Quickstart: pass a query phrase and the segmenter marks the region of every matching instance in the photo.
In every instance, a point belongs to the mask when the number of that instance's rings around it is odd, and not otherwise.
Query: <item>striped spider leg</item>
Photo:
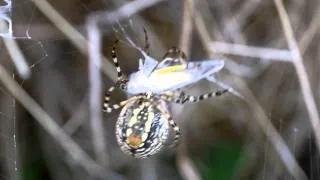
[[[189,95],[187,94],[183,91],[180,92],[176,91],[168,91],[161,95],[160,94],[161,99],[162,99],[168,102],[171,102],[179,104],[192,103],[198,102],[200,101],[214,97],[220,96],[224,94],[229,92],[229,89],[224,89],[222,90],[214,91],[196,96]],[[175,135],[173,143],[171,144],[171,148],[172,147],[176,146],[179,142],[181,134],[179,128],[169,115],[168,116],[169,122],[175,132]]]
[[[109,105],[110,98],[110,94],[115,90],[116,86],[122,90],[126,90],[128,79],[123,74],[119,66],[115,49],[113,45],[112,54],[112,59],[118,73],[118,79],[114,86],[110,87],[107,93],[106,92],[103,110],[108,113],[112,112],[114,110],[122,108],[116,124],[116,137],[122,151],[137,158],[143,158],[148,157],[160,151],[169,137],[169,127],[171,126],[175,133],[174,144],[177,144],[180,136],[180,132],[179,128],[174,121],[173,121],[167,108],[167,102],[159,97],[159,95],[155,95],[151,93],[140,93],[118,104]],[[148,49],[148,42],[145,49]]]
[[[118,62],[118,59],[116,51],[116,46],[119,42],[119,40],[116,40],[113,45],[111,53],[112,55],[112,60],[117,72],[117,80],[115,84],[116,85],[111,86],[105,94],[104,99],[103,107],[103,111],[106,112],[112,111],[110,105],[109,105],[111,93],[115,90],[116,86],[117,87],[124,91],[125,90],[127,89],[128,78],[124,76],[124,75]],[[146,30],[144,27],[145,41],[145,48],[144,48],[147,53],[147,55],[149,55],[149,51],[150,45],[148,35]],[[119,105],[115,104],[114,106],[113,104],[114,108],[115,109],[119,108]]]
[[[111,86],[105,94],[104,98],[103,109],[104,112],[110,112],[113,110],[111,109],[116,109],[120,108],[120,106],[116,104],[115,104],[112,106],[109,105],[110,100],[110,96],[113,91],[114,91],[116,87],[122,89],[120,90],[125,90],[127,86],[128,79],[123,74],[118,62],[115,45],[120,41],[116,40],[112,48],[112,53],[111,51],[113,63],[116,68],[117,74],[117,80],[115,84],[116,85]]]
[[[179,126],[177,125],[170,115],[166,110],[159,106],[158,109],[161,111],[163,115],[167,117],[167,119],[175,134],[174,138],[171,145],[169,146],[172,148],[178,145],[180,141],[180,138],[181,134]]]
[[[173,102],[180,104],[183,104],[189,102],[197,102],[214,97],[220,96],[226,93],[230,92],[230,89],[224,89],[222,90],[214,91],[207,93],[206,93],[196,96],[186,94],[183,90],[180,94],[179,97],[173,99]]]
[[[204,100],[214,97],[217,97],[229,92],[230,92],[230,89],[224,89],[222,90],[214,91],[207,93],[206,93],[196,96],[186,94],[184,91],[177,92],[179,91],[168,91],[161,95],[161,98],[169,102],[178,103],[176,104],[194,103]]]
[[[219,96],[230,91],[228,88],[219,91],[202,94],[198,96],[188,95],[179,89],[190,85],[211,74],[220,70],[223,66],[223,61],[210,61],[191,63],[185,61],[186,58],[183,52],[176,48],[171,48],[165,55],[160,63],[146,55],[144,63],[139,62],[139,71],[130,75],[129,79],[124,76],[118,63],[115,47],[113,45],[112,54],[112,59],[118,73],[118,79],[114,86],[110,87],[105,97],[104,107],[104,111],[109,113],[114,110],[122,108],[116,124],[116,135],[118,144],[123,152],[137,158],[143,158],[148,157],[160,151],[169,137],[170,125],[175,134],[171,147],[177,145],[180,138],[180,129],[171,117],[167,105],[168,102],[183,104],[187,102],[196,102],[216,96]],[[116,87],[134,96],[117,104],[109,105],[110,95]],[[145,51],[149,51],[148,37],[145,30],[145,36],[146,44]]]

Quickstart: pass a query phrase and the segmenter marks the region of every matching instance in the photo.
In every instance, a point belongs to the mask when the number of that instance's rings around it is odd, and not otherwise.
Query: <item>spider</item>
[[[167,104],[171,102],[181,104],[188,102],[196,102],[216,96],[220,96],[225,93],[229,92],[229,89],[207,93],[197,96],[188,95],[180,89],[201,79],[207,76],[202,76],[202,78],[188,76],[188,70],[200,70],[207,75],[219,71],[223,66],[223,61],[215,61],[209,63],[209,68],[203,68],[203,63],[187,63],[185,54],[180,50],[176,48],[169,49],[162,59],[160,63],[150,57],[148,49],[149,49],[148,37],[145,30],[146,52],[144,64],[140,58],[139,65],[139,70],[132,74],[128,78],[123,74],[119,65],[115,48],[118,40],[114,44],[111,52],[113,63],[116,68],[118,76],[116,83],[108,89],[104,99],[103,111],[109,113],[114,110],[122,108],[116,124],[116,138],[121,150],[125,153],[137,158],[145,158],[154,155],[162,149],[168,139],[171,125],[175,135],[171,146],[176,146],[179,141],[181,133],[179,128],[170,115]],[[116,87],[133,96],[128,99],[117,104],[109,105],[110,95]],[[160,85],[154,87],[148,78]],[[191,81],[186,78],[196,78],[196,80]]]

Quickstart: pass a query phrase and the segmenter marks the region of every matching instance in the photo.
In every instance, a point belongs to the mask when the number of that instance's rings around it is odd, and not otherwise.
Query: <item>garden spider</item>
[[[136,158],[143,158],[148,157],[160,151],[169,137],[169,131],[171,126],[175,134],[171,147],[178,144],[180,136],[180,130],[179,128],[170,115],[167,105],[170,102],[181,104],[188,102],[196,102],[216,96],[220,96],[225,93],[229,92],[229,89],[207,93],[197,96],[188,95],[179,89],[189,84],[167,86],[172,89],[160,91],[154,91],[144,87],[135,85],[136,76],[132,75],[128,78],[123,74],[119,65],[118,62],[115,45],[119,41],[116,41],[112,49],[112,58],[118,74],[118,79],[114,86],[110,87],[105,95],[103,107],[103,111],[109,113],[117,109],[122,108],[116,124],[116,135],[117,141],[122,151],[127,154],[131,155]],[[165,55],[162,61],[151,66],[147,64],[149,56],[145,55],[145,64],[140,60],[139,70],[138,72],[148,76],[148,77],[153,75],[153,73],[157,73],[159,77],[175,72],[182,72],[187,69],[188,64],[185,60],[185,56],[183,52],[176,48],[171,48]],[[116,87],[134,96],[117,104],[109,105],[110,95]],[[148,47],[149,47],[147,35],[146,36],[146,45],[145,49],[148,55]],[[174,81],[183,81],[179,78]],[[134,89],[139,90],[137,93]]]

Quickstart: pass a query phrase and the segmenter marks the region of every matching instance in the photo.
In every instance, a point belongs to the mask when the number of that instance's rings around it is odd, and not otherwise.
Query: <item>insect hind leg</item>
[[[147,55],[150,55],[150,46],[148,34],[146,29],[144,27],[143,29],[145,37],[145,48],[144,48],[146,52]]]
[[[223,88],[228,89],[229,89],[229,92],[237,96],[242,99],[244,99],[243,95],[242,95],[231,87],[230,86],[223,83],[219,81],[212,75],[208,76],[206,79],[209,81],[214,83]]]
[[[184,60],[186,59],[186,57],[185,53],[176,47],[172,47],[172,49],[171,47],[165,55],[164,55],[162,59],[164,59],[168,57],[172,56],[176,57],[180,59],[180,58]]]
[[[186,54],[185,56],[184,52],[179,49],[175,47],[173,47],[168,50],[168,51],[163,57],[161,61],[157,66],[156,68],[163,68],[172,66],[181,65],[182,65],[186,67],[187,65],[186,58]]]

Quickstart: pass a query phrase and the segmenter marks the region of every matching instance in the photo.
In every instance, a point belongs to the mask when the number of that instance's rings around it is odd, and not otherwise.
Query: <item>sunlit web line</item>
[[[264,147],[265,151],[264,152],[263,167],[263,180],[265,180],[265,179],[267,175],[267,162],[268,154],[269,146],[267,138],[265,140]],[[269,120],[267,123],[267,133],[269,133],[268,129],[269,127]]]
[[[11,15],[12,5],[12,1],[10,0],[5,0],[3,1],[7,4],[6,5],[0,6],[0,16],[1,30],[5,30],[5,28],[7,32],[1,32],[0,35],[1,37],[10,38],[12,37],[12,22]],[[9,27],[4,27],[7,25]]]
[[[138,46],[132,39],[128,33],[125,29],[125,27],[118,21],[116,21],[116,23],[119,27],[120,28],[113,27],[113,28],[116,33],[120,31],[116,30],[119,29],[127,42],[130,45],[134,48],[141,52],[145,57],[146,54],[147,53],[142,50],[144,49],[140,49],[142,48]],[[129,25],[132,26],[132,21],[133,20],[129,19]],[[142,33],[142,28],[141,31]]]
[[[6,133],[1,133],[0,136],[1,141],[5,144],[3,148],[6,147],[10,149],[10,155],[6,154],[7,153],[1,154],[0,155],[1,156],[5,156],[5,158],[0,158],[1,159],[5,160],[4,165],[4,167],[8,167],[9,169],[4,171],[5,173],[7,172],[11,172],[11,167],[12,167],[15,174],[7,176],[3,175],[0,176],[0,179],[5,178],[5,179],[9,179],[13,177],[17,174],[18,169],[17,164],[17,151],[18,153],[17,146],[17,140],[16,135],[17,131],[16,127],[15,110],[15,99],[9,94],[4,90],[0,88],[1,93],[4,94],[2,98],[6,98],[9,97],[11,101],[6,101],[10,103],[9,106],[12,105],[12,110],[7,110],[10,112],[5,113],[1,111],[0,112],[0,120],[3,128],[10,128],[4,131],[0,130],[0,132],[4,132]],[[14,74],[13,77],[11,78],[14,78]]]
[[[311,131],[308,136],[308,142],[309,140],[308,145],[309,151],[309,155],[312,156],[312,142],[311,138],[312,136]],[[314,158],[308,158],[310,159],[309,162],[310,169],[310,173],[309,175],[311,180],[315,179],[313,177],[313,173],[314,169],[313,167],[313,163],[312,159]]]
[[[41,47],[39,48],[41,48],[43,53],[42,52],[42,57],[35,62],[29,65],[30,70],[31,69],[33,68],[40,63],[46,58],[48,57],[48,55],[47,51],[44,47],[44,43],[43,45],[42,41],[35,41],[35,43],[34,44],[27,46],[29,47],[24,48],[21,50],[23,53],[27,53],[28,51],[32,51],[33,49]]]
[[[36,7],[33,7],[31,11],[32,12],[31,16],[30,14],[25,14],[23,10],[26,9],[30,12],[30,8],[25,8],[25,4],[30,3],[32,2],[28,0],[23,2],[16,2],[13,7],[12,4],[12,0],[4,0],[7,4],[8,5],[0,6],[0,22],[2,25],[3,26],[7,25],[8,27],[7,26],[8,29],[6,33],[0,33],[0,37],[14,39],[30,39],[32,38],[29,33],[32,22],[34,19],[36,11]],[[14,33],[12,26],[13,28],[14,23],[11,16],[12,11],[20,9],[20,8],[17,7],[21,7],[22,11],[20,12],[23,13],[26,17],[30,17],[30,19],[28,21],[27,28],[26,26],[25,36],[15,36]],[[1,27],[1,29],[3,28],[5,27]]]
[[[14,97],[12,99],[12,114],[13,118],[12,116],[13,122],[13,134],[12,132],[13,140],[13,150],[14,148],[13,157],[14,155],[13,160],[14,170],[17,174],[18,169],[17,164],[17,152],[18,154],[17,145],[17,136],[16,119],[16,101]],[[13,79],[15,79],[15,75],[13,73]]]
[[[38,65],[47,59],[49,55],[48,55],[47,51],[44,47],[43,43],[41,41],[37,41],[33,46],[32,44],[30,49],[30,47],[23,50],[24,51],[29,50],[29,51],[34,48],[36,47],[40,47],[42,50],[42,57],[35,62],[30,65],[29,64],[29,69],[32,70]],[[22,87],[25,81],[25,79],[23,79],[20,84]]]
[[[48,57],[48,54],[44,47],[43,43],[40,41],[37,42],[43,51],[44,53],[43,57],[34,63],[29,66],[30,69],[34,68],[34,67],[43,61]]]
[[[1,111],[0,112],[0,119],[2,117],[9,121],[13,120],[13,118],[6,114]],[[7,91],[2,88],[0,88],[0,90],[4,95],[5,93],[5,97],[6,96],[13,98],[12,95],[7,92],[5,92]],[[9,137],[8,135],[7,139]],[[3,136],[2,134],[1,136]]]
[[[0,117],[4,117],[8,120],[12,120],[12,118],[8,115],[0,111]]]

